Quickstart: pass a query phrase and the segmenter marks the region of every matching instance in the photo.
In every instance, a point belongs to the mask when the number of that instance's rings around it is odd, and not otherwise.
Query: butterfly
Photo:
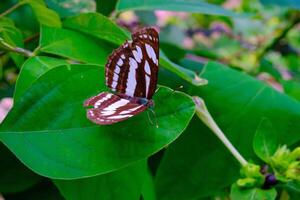
[[[92,107],[87,110],[87,118],[97,124],[111,124],[125,120],[138,114],[150,107],[154,107],[154,102],[152,98],[156,90],[157,82],[159,55],[159,39],[158,32],[153,28],[149,27],[138,30],[131,35],[132,41],[127,41],[117,49],[115,49],[109,57],[106,65],[105,66],[105,74],[106,84],[113,92],[103,92],[95,96],[88,99],[84,102],[84,107]]]

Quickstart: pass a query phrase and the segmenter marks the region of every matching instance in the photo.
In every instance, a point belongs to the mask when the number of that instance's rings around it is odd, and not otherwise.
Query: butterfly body
[[[87,100],[84,104],[84,106],[90,106],[94,107],[87,110],[87,117],[96,124],[110,124],[125,120],[143,111],[149,107],[153,108],[154,104],[152,97],[156,91],[159,55],[159,41],[158,34],[154,28],[144,28],[132,34],[132,41],[127,41],[110,55],[107,63],[105,66],[105,71],[106,85],[114,92],[112,93],[104,92]]]

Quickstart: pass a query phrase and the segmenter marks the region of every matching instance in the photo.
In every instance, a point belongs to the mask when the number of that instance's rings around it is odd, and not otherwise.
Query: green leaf
[[[235,184],[233,184],[231,188],[231,192],[230,196],[232,200],[243,200],[241,199],[250,200],[275,200],[277,193],[275,189],[274,188],[266,190],[265,190],[258,188],[249,188],[251,189],[240,188]]]
[[[271,122],[266,118],[267,119],[262,119],[258,127],[254,136],[253,144],[253,148],[256,155],[264,161],[268,163],[276,151],[279,145],[276,131],[273,126]]]
[[[94,1],[78,0],[45,0],[45,1],[49,8],[54,10],[62,17],[67,17],[77,15],[78,13],[87,12],[95,12],[95,3]]]
[[[54,11],[46,7],[44,1],[30,0],[23,0],[23,2],[27,3],[30,5],[40,24],[47,26],[56,27],[61,27],[61,23],[59,15]]]
[[[150,123],[146,112],[120,123],[110,126],[103,126],[95,125],[86,118],[86,110],[83,106],[84,100],[107,89],[100,77],[104,77],[104,68],[99,66],[83,65],[56,66],[36,81],[31,86],[15,105],[1,125],[0,138],[17,157],[26,165],[38,174],[58,179],[68,179],[84,177],[107,173],[125,166],[131,163],[145,158],[161,149],[176,139],[186,127],[194,113],[194,103],[190,97],[182,93],[173,91],[162,86],[154,96],[156,117],[158,128]]]
[[[114,172],[89,178],[80,179],[76,180],[54,180],[54,182],[64,196],[66,200],[97,200],[101,199],[106,200],[139,200],[145,176],[146,162],[144,160],[133,164],[129,166]]]
[[[80,33],[75,31],[57,28],[42,27],[41,34],[40,46],[40,51],[53,54],[83,62],[102,65],[106,64],[107,56],[112,52],[112,46],[104,42],[86,35]]]
[[[290,145],[300,141],[299,129],[300,131],[300,103],[297,101],[283,94],[276,91],[264,83],[243,73],[214,62],[209,62],[202,71],[203,78],[207,79],[209,83],[202,87],[197,87],[183,83],[185,91],[192,95],[199,96],[204,99],[208,109],[217,123],[229,139],[242,155],[248,160],[257,160],[252,145],[254,135],[262,119],[268,119],[273,126],[280,144],[285,144]],[[239,168],[238,164],[228,152],[223,145],[212,132],[205,127],[200,120],[195,119],[181,137],[169,146],[157,173],[156,180],[156,186],[159,199],[195,199],[213,194],[222,189],[229,186],[234,180],[238,178]],[[160,79],[162,85],[167,80],[162,76]],[[173,84],[177,82],[177,80],[173,80]]]
[[[19,74],[16,84],[14,96],[14,102],[20,101],[19,100],[25,92],[39,77],[47,72],[51,69],[58,66],[68,64],[67,61],[60,59],[43,56],[38,56],[30,58],[29,58],[23,65]]]
[[[117,1],[118,0],[96,0],[96,2],[97,12],[102,13],[102,14],[107,16],[112,13],[115,9]]]
[[[89,13],[87,14],[83,14],[73,17],[66,19],[63,24],[64,27],[68,28],[88,34],[92,35],[98,38],[120,45],[127,39],[128,39],[128,35],[120,28],[108,18],[98,13]]]
[[[187,1],[183,0],[163,0],[165,1],[157,0],[146,0],[140,1],[124,0],[120,0],[117,5],[117,11],[136,10],[166,10],[171,11],[186,12],[199,13],[215,15],[230,16],[235,16],[239,15],[229,10],[227,10],[221,7],[216,5],[210,4],[206,2],[198,0],[191,0]]]
[[[24,47],[23,38],[22,34],[19,29],[16,28],[13,21],[11,19],[3,17],[0,17],[0,38],[3,38],[5,42],[14,47]],[[12,58],[16,65],[20,67],[23,61],[24,61],[24,57],[23,56],[16,53],[11,52],[10,54]]]
[[[35,174],[23,165],[4,145],[0,143],[0,164],[1,162],[0,169],[0,192],[3,193],[13,193],[22,191],[27,189],[38,183],[41,179],[38,175]]]

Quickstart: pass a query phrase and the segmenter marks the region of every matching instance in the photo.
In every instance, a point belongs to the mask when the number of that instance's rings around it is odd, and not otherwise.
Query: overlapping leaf
[[[18,79],[16,83],[16,87],[14,97],[14,101],[17,102],[22,96],[25,92],[32,84],[35,81],[42,75],[44,74],[51,69],[57,66],[61,65],[68,64],[67,61],[60,59],[50,57],[42,56],[38,56],[30,58],[24,63],[19,75]]]
[[[256,159],[252,146],[253,137],[262,119],[268,119],[276,131],[279,143],[289,145],[298,142],[300,138],[299,132],[300,126],[300,104],[295,100],[287,96],[276,91],[265,84],[240,72],[231,69],[216,63],[209,63],[203,71],[203,77],[209,80],[209,85],[200,88],[194,87],[190,87],[185,84],[184,87],[189,94],[199,96],[203,98],[216,121],[230,140],[237,148],[246,159]],[[174,143],[169,147],[158,171],[156,182],[156,188],[161,199],[194,199],[213,194],[232,183],[238,177],[239,169],[239,165],[232,157],[224,147],[210,131],[195,119],[185,133]]]
[[[112,51],[113,47],[105,42],[80,33],[75,31],[58,28],[52,28],[43,26],[41,34],[40,45],[41,46],[40,51],[47,53],[53,54],[72,59],[76,61],[89,63],[96,64],[100,64],[104,65],[106,63],[107,57]]]

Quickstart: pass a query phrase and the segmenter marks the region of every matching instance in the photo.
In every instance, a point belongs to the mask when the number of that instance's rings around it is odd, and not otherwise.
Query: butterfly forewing
[[[156,89],[157,81],[158,66],[159,54],[159,39],[158,34],[155,29],[151,28],[144,28],[132,34],[132,41],[126,41],[122,46],[115,50],[109,58],[109,60],[106,66],[106,85],[114,91],[121,94],[124,94],[131,97],[140,97],[144,98],[151,99]]]
[[[143,105],[132,102],[129,100],[120,97],[111,93],[105,92],[103,92],[98,95],[91,98],[85,101],[84,106],[87,107],[92,107],[87,110],[87,118],[97,124],[110,124],[125,120],[145,110],[147,107]]]

